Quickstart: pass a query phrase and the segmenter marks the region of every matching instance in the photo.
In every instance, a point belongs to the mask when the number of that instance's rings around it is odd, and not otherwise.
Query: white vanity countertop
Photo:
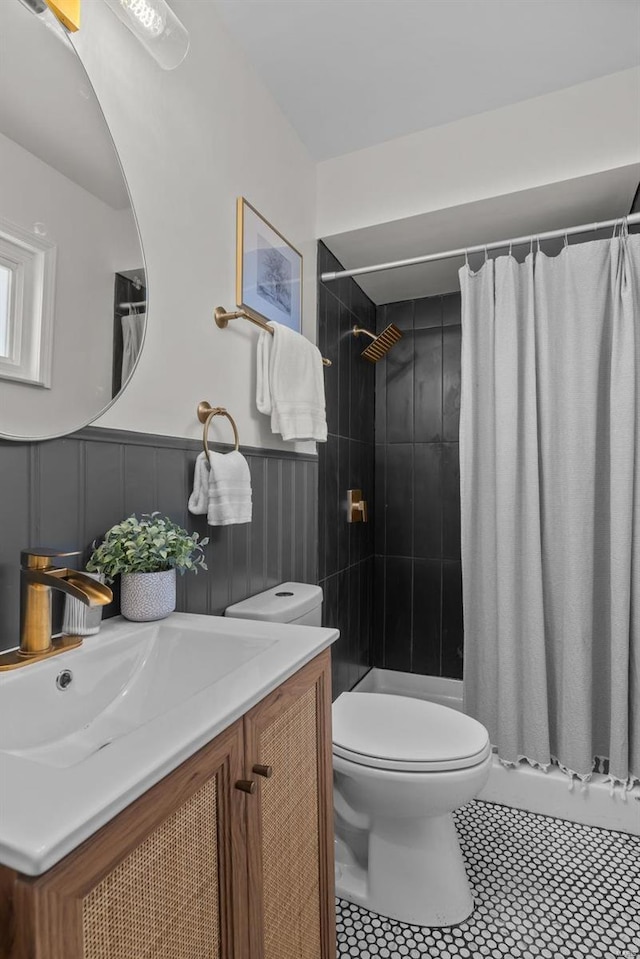
[[[42,874],[133,801],[197,751],[338,638],[336,629],[256,622],[222,617],[175,613],[159,623],[131,624],[119,617],[106,621],[97,637],[88,637],[80,648],[22,668],[0,674],[0,713],[3,696],[12,716],[9,733],[0,733],[0,863],[31,876]],[[71,760],[56,744],[55,734],[49,744],[41,739],[36,746],[11,743],[12,730],[20,737],[20,702],[45,729],[55,727],[48,716],[60,709],[67,692],[56,689],[56,678],[63,669],[71,669],[80,689],[84,675],[108,659],[112,684],[115,664],[125,677],[116,677],[118,695],[86,721],[81,720],[71,739],[87,743],[94,728],[106,728],[104,716],[113,716],[123,725],[121,715],[128,712],[128,727],[102,745],[89,748],[85,758]],[[199,690],[165,709],[153,694],[158,670],[171,669],[178,686],[182,678],[175,663],[183,661],[189,676],[197,675]],[[252,645],[247,660],[233,667],[206,683],[217,641],[233,655],[233,641]],[[179,655],[157,664],[168,644],[178,637]],[[198,645],[208,653],[201,669],[199,654],[194,651],[190,665],[184,661]],[[140,726],[130,722],[133,714],[145,715]],[[119,654],[133,662],[133,667],[121,666]],[[95,702],[101,691],[95,679],[95,692],[88,698]],[[52,759],[46,759],[52,742]]]

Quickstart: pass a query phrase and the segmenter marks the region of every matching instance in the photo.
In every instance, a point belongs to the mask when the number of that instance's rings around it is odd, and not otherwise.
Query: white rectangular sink
[[[87,638],[81,648],[0,675],[0,862],[32,876],[44,872],[139,795],[200,748],[337,638],[336,630],[176,613],[159,623],[134,624],[120,618],[105,622],[99,635]],[[42,812],[44,797],[51,797],[44,818]]]
[[[0,689],[0,751],[55,766],[70,766],[171,709],[218,681],[274,644],[275,638],[220,635],[212,636],[209,622],[187,625],[164,622],[124,626],[108,639],[88,644],[75,654],[43,662],[37,669],[26,667],[8,674]]]

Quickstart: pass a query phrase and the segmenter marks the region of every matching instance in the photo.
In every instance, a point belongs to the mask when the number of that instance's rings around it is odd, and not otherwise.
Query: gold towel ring
[[[203,431],[203,447],[208,461],[210,464],[210,453],[208,445],[208,431],[211,420],[216,416],[221,415],[226,417],[229,421],[233,430],[235,442],[235,450],[238,451],[239,447],[239,436],[237,426],[231,414],[224,407],[211,407],[207,401],[202,401],[198,406],[197,411],[197,415],[200,422],[204,424]]]

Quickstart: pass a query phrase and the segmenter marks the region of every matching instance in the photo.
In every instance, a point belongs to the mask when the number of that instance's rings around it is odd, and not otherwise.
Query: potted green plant
[[[134,514],[109,529],[100,545],[93,544],[93,551],[86,570],[103,573],[109,583],[116,575],[121,574],[121,613],[129,620],[141,622],[164,618],[176,608],[176,569],[182,574],[188,570],[207,569],[204,552],[208,538],[200,540],[197,533],[190,534],[168,518],[156,512],[138,517]]]

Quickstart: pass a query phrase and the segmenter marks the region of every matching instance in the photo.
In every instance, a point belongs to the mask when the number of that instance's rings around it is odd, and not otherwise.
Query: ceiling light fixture
[[[185,27],[164,0],[104,0],[107,4],[135,36],[163,69],[170,70],[178,66],[186,57],[189,47],[189,36]]]
[[[47,9],[47,5],[45,0],[21,0],[24,6],[25,6],[38,15],[42,13]]]

